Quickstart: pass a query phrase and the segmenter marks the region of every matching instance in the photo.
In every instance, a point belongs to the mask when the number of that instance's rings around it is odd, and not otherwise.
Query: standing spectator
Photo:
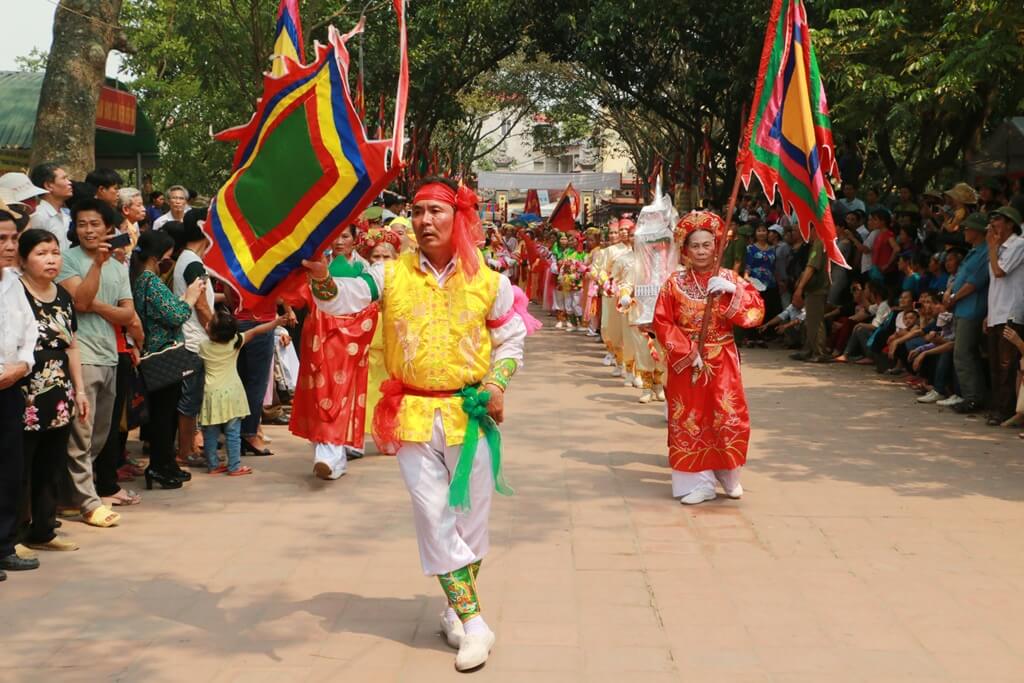
[[[59,479],[67,476],[68,445],[72,420],[87,420],[89,408],[75,335],[77,320],[71,295],[53,282],[61,272],[62,257],[57,238],[46,230],[30,229],[21,235],[18,245],[24,288],[37,325],[38,336],[34,366],[23,387],[26,403],[24,422],[24,455],[25,471],[21,504],[19,510],[24,544],[32,548],[57,551],[71,551],[79,549],[76,543],[58,538],[55,531]]]
[[[95,197],[116,209],[118,205],[118,193],[123,183],[123,179],[116,171],[106,168],[99,168],[90,172],[86,177],[85,182],[91,185],[95,188]]]
[[[882,208],[882,204],[879,190],[874,187],[866,189],[865,196],[865,211],[868,213],[878,208]]]
[[[44,189],[34,185],[26,174],[19,172],[8,172],[0,176],[0,200],[7,204],[9,209],[20,210],[27,216],[33,212],[38,202],[38,197],[46,193]]]
[[[117,205],[118,215],[120,219],[119,230],[130,235],[131,239],[130,246],[132,250],[137,243],[140,232],[140,222],[145,221],[146,213],[141,192],[135,188],[129,187],[120,189],[117,194]]]
[[[979,213],[971,213],[960,223],[965,239],[972,248],[965,258],[944,296],[944,303],[955,315],[955,326],[954,366],[961,390],[961,401],[952,406],[956,412],[964,414],[977,412],[983,403],[986,382],[981,353],[983,338],[983,323],[987,309],[987,291],[989,283],[988,254],[985,234],[988,228],[987,218]]]
[[[775,276],[780,296],[780,304],[786,307],[791,296],[791,284],[787,275],[789,259],[791,258],[792,250],[785,238],[785,230],[781,225],[775,224],[769,227],[768,239],[775,252]]]
[[[168,200],[169,211],[155,219],[152,225],[152,230],[160,230],[167,221],[175,221],[179,222],[183,221],[184,215],[188,208],[188,202],[189,194],[187,189],[180,185],[174,185],[167,189],[166,195]]]
[[[66,252],[70,246],[69,241],[70,216],[64,204],[72,197],[73,191],[72,183],[66,171],[56,164],[48,162],[37,165],[29,173],[33,184],[44,189],[46,193],[42,195],[38,206],[31,219],[31,227],[44,229],[52,233],[58,240],[62,253]]]
[[[765,317],[769,319],[774,317],[780,313],[782,309],[778,285],[775,276],[776,251],[768,242],[769,229],[760,223],[755,229],[754,242],[747,247],[746,260],[746,269],[748,276],[759,280],[765,287],[761,294],[765,304]]]
[[[197,418],[203,405],[205,374],[202,370],[202,361],[199,356],[200,345],[208,339],[206,327],[212,317],[214,306],[214,287],[206,286],[202,297],[197,300],[189,318],[182,327],[185,347],[192,354],[199,370],[184,379],[177,408],[178,416],[178,445],[177,460],[179,465],[199,466],[207,464],[205,459],[195,452],[195,434],[197,430]],[[191,209],[186,212],[176,245],[180,250],[174,269],[171,282],[173,294],[184,298],[190,286],[198,279],[209,279],[202,259],[203,255],[209,246],[209,242],[199,226],[200,221],[206,221],[207,209]]]
[[[805,322],[806,338],[804,350],[790,356],[796,360],[815,362],[826,362],[828,358],[825,349],[826,332],[824,319],[825,311],[825,302],[828,289],[828,274],[826,270],[827,263],[823,244],[812,229],[810,249],[806,266],[794,289],[792,305],[798,308],[804,308],[806,316]]]
[[[23,445],[23,426],[25,403],[21,382],[29,373],[35,362],[34,353],[38,335],[34,316],[25,296],[25,291],[13,267],[17,251],[18,236],[14,218],[3,204],[0,208],[0,432],[3,436],[3,446],[0,450],[0,581],[6,579],[5,570],[17,571],[34,569],[39,566],[38,560],[20,558],[15,551],[15,537],[17,530],[18,506],[24,464]]]
[[[1020,358],[1017,348],[1004,334],[1004,328],[1011,327],[1019,334],[1024,332],[1024,239],[1020,235],[1021,215],[1013,207],[1005,206],[990,213],[987,241],[990,280],[987,301],[988,351],[992,390],[991,413],[986,422],[990,425],[998,425],[1015,415],[1017,380],[1017,369]]]
[[[150,229],[154,229],[155,222],[163,215],[165,207],[165,202],[164,193],[159,191],[153,191],[148,195],[149,203],[146,209],[146,221]]]
[[[844,222],[846,214],[854,210],[859,210],[867,214],[867,208],[863,201],[857,197],[857,185],[852,181],[845,181],[842,187],[843,197],[836,200],[833,212],[836,221],[840,223]]]
[[[70,234],[72,245],[65,254],[58,281],[72,296],[78,317],[78,338],[86,396],[92,410],[86,419],[73,423],[68,462],[72,487],[62,495],[62,505],[79,508],[85,523],[99,527],[110,527],[119,523],[120,515],[104,505],[97,492],[94,480],[94,463],[105,445],[110,429],[116,393],[116,372],[119,361],[116,329],[133,324],[135,314],[127,272],[122,264],[111,260],[112,253],[108,244],[116,219],[113,209],[103,201],[87,198],[77,203],[72,211],[73,230]]]
[[[174,242],[170,235],[160,231],[149,231],[140,237],[139,243],[132,257],[130,275],[135,305],[139,313],[145,333],[143,356],[162,351],[173,345],[184,341],[183,326],[188,320],[199,297],[204,295],[206,280],[199,278],[195,279],[181,298],[177,297],[163,282],[160,276],[170,271],[174,265],[171,256],[174,249]],[[146,488],[151,490],[154,482],[164,489],[180,489],[183,481],[191,480],[191,475],[178,467],[173,456],[174,441],[178,425],[178,407],[181,391],[181,381],[161,388],[147,391],[146,396],[149,413],[148,434],[150,438],[150,463],[145,472]],[[191,433],[182,438],[193,438]]]
[[[958,183],[942,194],[946,202],[941,211],[942,225],[941,231],[937,239],[937,243],[941,249],[951,246],[958,246],[962,247],[968,244],[962,225],[967,216],[974,212],[978,197],[974,189],[965,183]]]
[[[877,232],[872,243],[872,251],[871,255],[872,267],[870,274],[871,279],[883,282],[890,288],[898,284],[899,274],[897,266],[898,255],[900,250],[891,227],[892,220],[890,212],[884,208],[869,214],[869,226],[873,232]]]

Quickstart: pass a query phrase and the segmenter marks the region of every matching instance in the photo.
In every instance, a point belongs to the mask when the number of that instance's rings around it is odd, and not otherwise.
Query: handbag
[[[201,367],[201,361],[197,355],[188,351],[183,343],[174,343],[164,349],[142,356],[139,365],[139,371],[146,388],[147,392],[154,392],[180,382],[185,378],[199,371]]]
[[[183,343],[175,343],[162,350],[145,355],[141,358],[139,367],[142,378],[148,392],[156,391],[180,382],[185,378],[200,370],[200,362],[198,356],[187,350]]]

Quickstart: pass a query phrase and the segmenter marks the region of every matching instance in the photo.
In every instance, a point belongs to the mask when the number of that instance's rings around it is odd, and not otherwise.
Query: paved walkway
[[[596,343],[547,330],[529,344],[528,367],[514,382],[505,434],[509,478],[519,493],[494,504],[492,546],[481,579],[486,617],[498,633],[498,646],[477,681],[644,681],[1020,681],[1024,675],[1024,445],[1014,435],[913,403],[909,393],[859,368],[792,365],[775,351],[749,351],[744,372],[755,424],[744,499],[684,508],[669,498],[661,405],[642,406],[601,367]],[[126,510],[121,528],[99,531],[71,521],[63,529],[84,547],[74,554],[45,554],[41,571],[11,575],[0,588],[4,681],[415,681],[457,681],[452,654],[437,634],[440,588],[420,573],[406,495],[392,458],[370,457],[353,464],[343,480],[327,483],[312,479],[309,448],[274,427],[274,458],[248,458],[256,476],[234,479],[201,475],[181,492],[145,491],[143,505]]]

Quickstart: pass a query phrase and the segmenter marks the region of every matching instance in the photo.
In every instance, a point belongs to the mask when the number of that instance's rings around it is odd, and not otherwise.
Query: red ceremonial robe
[[[300,290],[283,298],[293,307],[308,307],[308,315],[303,326],[299,373],[295,391],[289,429],[295,435],[313,442],[349,446],[360,449],[364,446],[366,396],[369,366],[368,351],[378,322],[378,307],[375,303],[357,314],[346,316],[333,316],[324,313],[315,305],[307,282]]]
[[[653,323],[656,335],[665,349],[668,369],[666,396],[669,408],[669,464],[675,470],[689,472],[737,468],[745,463],[750,433],[749,415],[743,388],[738,354],[733,337],[733,326],[751,328],[761,324],[764,314],[764,303],[752,285],[736,276],[733,271],[722,269],[719,274],[737,285],[736,293],[719,296],[714,303],[702,360],[706,364],[696,383],[692,381],[692,363],[695,357],[706,303],[705,293],[711,274],[678,272],[664,284],[657,300]]]

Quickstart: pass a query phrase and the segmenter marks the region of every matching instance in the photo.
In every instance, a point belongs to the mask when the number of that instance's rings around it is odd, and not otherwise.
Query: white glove
[[[625,309],[629,307],[631,303],[631,299],[628,295],[624,295],[619,299],[618,304],[620,308]]]
[[[731,294],[736,291],[736,284],[721,276],[715,276],[710,279],[708,285],[708,294],[717,295],[725,293]]]
[[[699,354],[695,356],[693,361],[690,366],[696,371],[701,371],[704,366],[704,363],[702,359]]]

